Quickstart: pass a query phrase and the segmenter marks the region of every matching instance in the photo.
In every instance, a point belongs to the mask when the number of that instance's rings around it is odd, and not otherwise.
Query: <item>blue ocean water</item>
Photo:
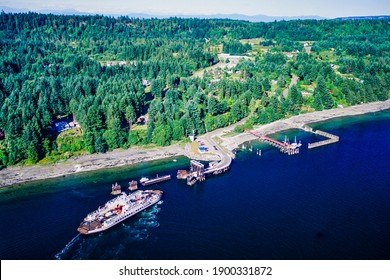
[[[177,169],[188,169],[190,160],[183,158],[170,159],[127,167],[82,174],[0,189],[0,219],[2,223],[0,234],[0,259],[390,259],[390,111],[361,116],[342,118],[312,125],[315,129],[321,129],[340,136],[340,142],[307,151],[307,143],[322,139],[301,131],[293,130],[272,135],[282,141],[286,135],[292,140],[295,136],[302,141],[303,147],[299,155],[289,156],[280,153],[274,148],[256,141],[246,144],[253,147],[253,152],[240,149],[230,171],[189,187],[182,181],[175,179]],[[110,199],[111,184],[117,181],[125,187],[129,180],[156,175],[171,174],[174,179],[149,187],[163,190],[165,194],[161,202],[105,232],[90,236],[78,235],[76,229],[85,215]],[[257,149],[262,149],[262,157],[256,154]]]

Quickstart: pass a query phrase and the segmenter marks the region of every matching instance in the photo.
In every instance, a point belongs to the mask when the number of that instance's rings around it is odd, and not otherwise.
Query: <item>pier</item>
[[[192,185],[199,181],[203,181],[206,179],[206,175],[217,175],[229,170],[232,160],[234,156],[231,152],[227,151],[216,142],[215,138],[218,131],[214,131],[204,136],[203,141],[207,142],[209,146],[214,148],[214,153],[221,159],[217,163],[207,168],[205,168],[203,164],[195,160],[191,160],[190,165],[191,163],[190,171],[182,170],[178,170],[177,177],[179,179],[186,179],[188,185]]]
[[[227,154],[223,154],[221,161],[220,161],[214,166],[210,167],[205,170],[205,175],[210,174],[214,174],[214,175],[222,173],[228,170],[229,169],[232,162],[232,157]]]
[[[286,141],[282,142],[264,135],[261,135],[252,131],[246,129],[245,131],[257,137],[262,141],[271,145],[277,148],[283,153],[290,155],[294,155],[299,153],[299,147],[301,146],[300,142],[299,144],[295,142],[291,144]]]
[[[193,160],[190,161],[190,171],[180,170],[178,170],[178,173],[177,178],[180,179],[186,179],[187,183],[187,185],[192,185],[199,181],[203,181],[206,179],[206,175],[215,175],[220,174],[228,170],[231,164],[232,160],[233,159],[229,156],[227,154],[225,159],[220,161],[217,165],[207,168],[205,168],[203,164],[197,161]]]
[[[313,129],[307,126],[306,125],[303,129],[308,132],[328,138],[328,139],[308,144],[308,149],[310,149],[326,145],[339,142],[339,136],[334,135],[320,130],[313,131]]]
[[[177,177],[179,179],[186,179],[188,185],[192,185],[199,181],[204,181],[207,175],[215,175],[220,174],[226,171],[230,168],[234,154],[231,152],[225,150],[222,146],[217,143],[218,140],[215,133],[210,133],[203,137],[203,141],[208,142],[210,147],[214,147],[216,153],[221,160],[218,163],[214,164],[207,168],[201,163],[191,159],[191,167],[189,171],[183,170],[178,170]],[[299,154],[300,148],[302,146],[301,142],[297,143],[297,139],[292,144],[286,139],[282,141],[277,140],[265,135],[262,135],[253,131],[245,129],[246,132],[256,137],[261,141],[277,148],[281,152],[288,155],[294,155]],[[314,130],[306,125],[298,128],[305,130],[307,132],[316,134],[328,138],[325,140],[308,144],[309,149],[338,142],[340,137],[320,130],[312,131]],[[257,154],[261,155],[261,152]]]
[[[228,170],[229,170],[232,160],[234,156],[231,152],[225,150],[214,138],[216,138],[218,134],[218,130],[212,132],[205,135],[204,140],[208,142],[211,147],[214,147],[216,153],[220,159],[220,161],[215,165],[206,169],[205,168],[204,174],[207,175],[211,175],[209,174],[215,175],[220,174]]]
[[[155,178],[149,179],[144,180],[146,181],[141,181],[141,185],[144,186],[148,186],[152,184],[155,184],[161,182],[166,181],[171,179],[171,175],[167,175],[159,177],[158,174]]]
[[[205,169],[203,164],[197,161],[193,160],[192,159],[190,163],[191,165],[190,172],[188,173],[186,178],[187,182],[187,185],[192,185],[196,183],[198,181],[204,181],[205,179]]]

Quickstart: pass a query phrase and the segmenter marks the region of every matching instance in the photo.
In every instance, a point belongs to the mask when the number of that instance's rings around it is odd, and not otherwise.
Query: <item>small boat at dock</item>
[[[141,184],[149,180],[147,177],[142,177],[140,180],[140,182]]]
[[[299,147],[298,148],[302,146],[302,145],[301,141],[297,142],[297,140],[295,136],[295,140],[291,145],[295,147]]]

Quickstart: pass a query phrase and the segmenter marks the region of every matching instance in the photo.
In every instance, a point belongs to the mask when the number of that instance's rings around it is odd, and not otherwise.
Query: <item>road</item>
[[[214,138],[217,137],[221,137],[226,131],[230,131],[234,129],[238,125],[243,125],[248,118],[244,118],[244,119],[234,124],[227,127],[218,129],[201,136],[198,138],[206,144],[211,152],[218,155],[221,159],[219,163],[214,167],[209,169],[206,173],[212,173],[219,170],[222,170],[230,166],[231,163],[234,156],[232,152],[227,150],[220,145]]]
[[[297,84],[298,77],[297,76],[293,74],[292,77],[289,87],[284,90],[283,92],[283,96],[286,97],[287,97],[288,93],[289,90],[292,86]]]

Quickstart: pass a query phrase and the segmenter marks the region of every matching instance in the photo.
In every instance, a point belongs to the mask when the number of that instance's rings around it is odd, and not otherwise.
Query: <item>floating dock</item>
[[[171,175],[167,175],[159,177],[160,176],[156,175],[158,176],[152,179],[149,179],[145,181],[143,181],[141,182],[142,186],[146,186],[154,184],[161,182],[166,181],[171,179]]]

